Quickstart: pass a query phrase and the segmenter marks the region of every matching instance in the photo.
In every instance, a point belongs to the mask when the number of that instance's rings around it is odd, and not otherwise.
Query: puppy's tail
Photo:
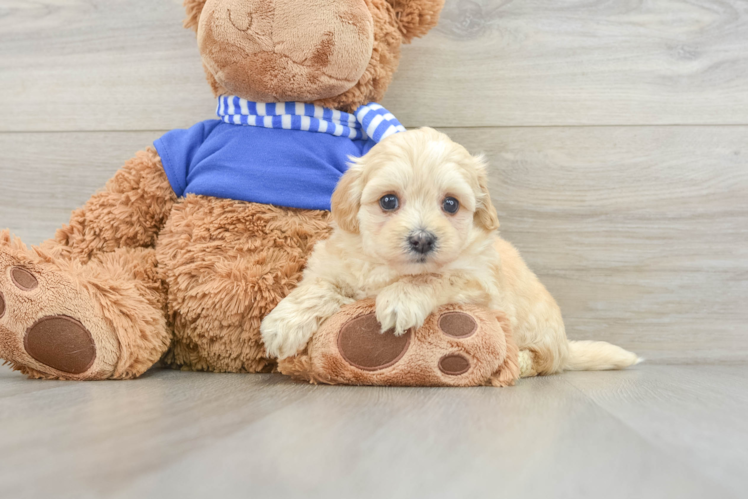
[[[569,355],[564,366],[564,370],[579,371],[615,370],[625,368],[639,363],[644,360],[635,354],[619,347],[603,341],[569,341]]]

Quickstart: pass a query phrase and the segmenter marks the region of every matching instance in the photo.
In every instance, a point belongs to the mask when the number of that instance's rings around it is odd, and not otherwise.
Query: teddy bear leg
[[[174,328],[173,344],[164,360],[168,365],[185,369],[225,372],[265,372],[275,368],[275,360],[267,356],[260,332],[260,325],[264,317],[299,283],[306,260],[315,242],[329,234],[329,212],[283,208],[267,205],[191,195],[176,205],[159,238],[157,249],[160,270],[168,287],[169,316]]]
[[[0,356],[19,370],[33,377],[71,379],[131,378],[140,374],[157,361],[166,349],[170,339],[164,314],[162,284],[156,273],[155,251],[151,248],[177,200],[154,147],[140,152],[117,172],[102,191],[94,195],[84,206],[73,213],[69,223],[38,248],[29,249],[19,240],[12,240],[8,231],[0,233]]]
[[[53,256],[39,249],[30,250],[19,240],[11,240],[8,230],[0,233],[0,357],[10,363],[13,368],[33,378],[75,380],[121,379],[136,377],[154,364],[168,347],[169,337],[163,309],[162,285],[156,274],[155,251],[148,249],[122,249],[95,257],[86,265]]]
[[[506,315],[479,306],[454,304],[442,306],[428,317],[421,328],[408,330],[403,336],[396,336],[390,331],[381,334],[381,326],[376,318],[375,302],[370,299],[347,305],[324,323],[301,354],[279,361],[279,369],[282,373],[313,382],[337,384],[418,386],[471,386],[490,385],[501,387],[513,385],[520,375],[518,352]]]

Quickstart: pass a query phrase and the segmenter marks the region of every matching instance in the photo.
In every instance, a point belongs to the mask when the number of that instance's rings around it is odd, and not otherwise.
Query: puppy
[[[282,359],[300,352],[322,323],[346,304],[369,297],[376,297],[376,314],[383,331],[393,328],[396,335],[423,325],[426,318],[439,306],[452,303],[473,304],[504,312],[509,317],[516,343],[532,360],[532,369],[525,375],[550,374],[565,370],[591,370],[618,369],[637,363],[637,355],[605,342],[568,342],[559,306],[512,245],[498,236],[499,221],[489,195],[486,166],[482,158],[471,156],[467,150],[433,129],[425,128],[394,135],[377,145],[365,156],[355,161],[341,179],[332,198],[332,213],[336,226],[329,239],[317,243],[310,258],[301,283],[262,321],[261,332],[268,354]]]

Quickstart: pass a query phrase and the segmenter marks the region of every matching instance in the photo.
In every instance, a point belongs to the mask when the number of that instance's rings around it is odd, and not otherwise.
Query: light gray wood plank
[[[714,365],[710,365],[710,370],[726,374],[735,377],[739,377],[745,380],[748,380],[748,370],[737,370],[734,364],[725,363],[725,364]]]
[[[697,495],[707,485],[680,463],[660,453],[569,388],[561,378],[526,380],[509,391],[420,389],[319,388],[321,393],[260,420],[250,428],[205,450],[201,458],[189,457],[130,484],[120,495],[159,495],[165,483],[180,483],[176,495],[209,495],[218,484],[218,495],[345,497],[536,497]],[[244,451],[248,449],[264,451],[260,468]],[[646,473],[655,467],[659,470],[656,479]],[[208,486],[207,477],[216,481]]]
[[[103,187],[108,179],[129,159],[138,151],[150,146],[162,133],[158,132],[120,132],[116,133],[98,133],[0,134],[0,174],[2,189],[0,197],[0,228],[8,228],[29,244],[38,244],[54,235],[55,230],[69,220],[71,211],[85,203],[91,195]]]
[[[603,125],[645,124],[748,124],[748,61],[745,56],[748,45],[748,4],[740,0],[676,0],[638,1],[571,0],[552,2],[541,0],[448,0],[436,35],[416,41],[403,55],[401,69],[384,102],[407,125],[460,126]]]
[[[713,497],[730,496],[731,491],[710,479],[667,446],[642,435],[575,386],[568,375],[523,380],[514,388],[433,389],[329,387],[293,383],[277,375],[232,375],[154,371],[140,381],[66,384],[51,390],[3,398],[0,414],[0,483],[6,496],[194,497],[412,497]],[[680,410],[686,415],[700,415],[702,402],[691,396],[687,376],[681,385],[675,367],[658,368],[644,365],[630,372],[584,374],[593,380],[606,374],[608,384],[598,390],[598,396],[627,400],[616,388],[627,381],[642,393],[668,380],[671,398],[691,401]],[[724,437],[741,428],[732,418],[702,423]],[[21,376],[0,370],[0,387]]]
[[[748,360],[748,282],[745,278],[748,264],[748,165],[744,146],[748,143],[748,127],[591,127],[566,128],[445,129],[453,138],[475,152],[485,151],[491,166],[491,189],[502,223],[502,234],[516,245],[559,302],[564,313],[570,338],[609,340],[651,359],[672,362]],[[0,171],[6,190],[0,201],[0,227],[9,227],[29,243],[36,244],[54,234],[54,229],[67,221],[70,211],[86,201],[135,151],[149,145],[161,132],[109,133],[0,134]]]
[[[744,497],[748,492],[748,479],[745,474],[748,464],[748,423],[744,417],[748,409],[748,394],[746,382],[748,366],[712,366],[670,367],[652,366],[643,371],[638,370],[612,375],[605,373],[573,373],[566,375],[565,379],[602,407],[657,447],[689,464],[721,485],[729,488],[736,497]]]
[[[310,394],[307,385],[295,384],[282,376],[209,374],[154,369],[136,381],[110,381],[90,383],[39,382],[27,380],[3,367],[0,371],[0,395],[11,388],[15,394],[2,397],[0,407],[0,447],[4,452],[0,458],[0,483],[5,497],[109,497],[136,477],[158,469],[188,454],[197,453],[220,438],[230,436],[258,419]],[[41,384],[48,385],[47,391],[37,389]],[[25,384],[27,392],[16,390]]]
[[[0,400],[13,396],[24,394],[29,394],[42,391],[52,390],[69,385],[64,381],[52,381],[30,380],[16,372],[11,374],[9,367],[2,366],[0,369]]]
[[[180,0],[153,1],[149,0],[6,0],[0,8],[0,89],[0,131],[146,130],[188,127],[201,120],[215,117],[215,105],[203,72],[193,31],[181,28],[184,12]]]
[[[741,0],[663,0],[655,2],[569,0],[564,2],[487,0],[448,0],[439,27],[427,37],[404,48],[401,67],[384,102],[408,126],[470,126],[632,124],[748,124],[748,64],[744,55],[748,49],[748,4]],[[204,78],[193,34],[180,26],[184,15],[179,0],[155,2],[148,0],[6,0],[0,10],[0,131],[157,130],[184,127],[213,116],[214,105]]]

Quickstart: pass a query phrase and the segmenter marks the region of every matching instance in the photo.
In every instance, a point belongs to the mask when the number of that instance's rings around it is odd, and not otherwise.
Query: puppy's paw
[[[260,329],[262,337],[268,356],[283,359],[294,355],[304,349],[315,330],[308,322],[305,324],[288,317],[283,317],[283,311],[279,311],[278,308],[265,317],[261,325]]]
[[[427,299],[417,294],[410,293],[402,287],[395,284],[383,290],[376,298],[376,317],[381,325],[382,333],[394,328],[394,335],[399,336],[412,328],[420,328],[432,311],[431,305]]]

